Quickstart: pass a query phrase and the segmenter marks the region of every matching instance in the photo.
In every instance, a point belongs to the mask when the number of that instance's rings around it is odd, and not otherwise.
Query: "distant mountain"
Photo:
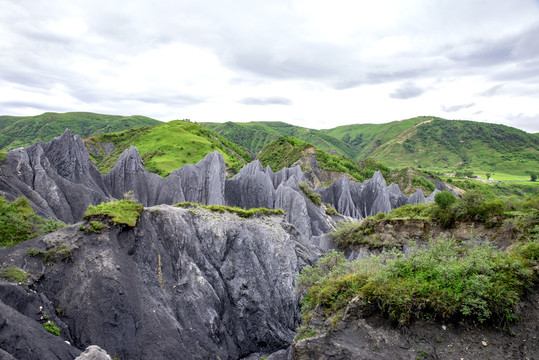
[[[202,126],[188,121],[177,120],[151,127],[131,129],[120,132],[104,134],[83,139],[87,148],[91,159],[102,173],[107,173],[115,164],[123,151],[134,145],[137,148],[147,169],[152,172],[165,177],[172,171],[181,167],[186,164],[195,164],[201,160],[208,154],[216,150],[223,155],[229,175],[235,174],[248,162],[252,160],[251,155],[235,144]]]
[[[225,136],[231,140],[255,152],[260,150],[267,143],[281,136],[293,136],[310,143],[325,151],[336,152],[349,158],[358,161],[371,157],[386,164],[392,168],[419,167],[427,169],[450,172],[459,169],[468,169],[476,171],[497,172],[512,174],[525,174],[530,171],[537,171],[539,160],[539,134],[530,134],[518,129],[502,125],[460,120],[448,120],[432,117],[418,117],[384,124],[361,124],[342,126],[326,130],[314,130],[277,122],[239,123],[227,123],[223,124],[205,123],[204,125]]]
[[[162,122],[143,116],[130,116],[108,115],[84,112],[53,113],[48,112],[37,116],[0,116],[0,151],[26,146],[39,141],[47,142],[60,135],[68,128],[74,133],[87,137],[100,134],[122,131],[126,129],[153,126],[163,123]]]

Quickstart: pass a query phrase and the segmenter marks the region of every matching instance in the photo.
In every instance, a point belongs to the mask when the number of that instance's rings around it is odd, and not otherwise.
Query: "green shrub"
[[[320,194],[313,191],[306,182],[300,182],[299,185],[300,188],[307,197],[316,205],[320,206],[322,203]]]
[[[326,203],[324,204],[326,209],[325,211],[327,215],[329,215],[338,216],[339,214],[335,208],[330,204],[328,203]]]
[[[488,244],[465,246],[461,246],[453,239],[438,239],[430,241],[428,247],[413,246],[408,257],[397,251],[384,252],[381,256],[347,262],[344,257],[331,253],[322,258],[315,266],[304,268],[298,278],[298,289],[306,293],[302,300],[302,315],[305,320],[309,319],[314,309],[319,307],[328,315],[344,308],[350,300],[360,295],[365,301],[378,306],[392,319],[402,324],[422,316],[432,317],[445,320],[462,318],[482,322],[489,320],[513,320],[515,316],[515,308],[525,290],[532,287],[537,278],[532,268],[537,265],[539,254],[539,246],[537,242],[531,242],[506,253]]]
[[[440,206],[443,210],[447,208],[455,202],[456,200],[455,196],[450,192],[448,191],[441,191],[436,194],[434,198],[436,204]]]
[[[59,336],[60,334],[60,329],[50,320],[42,324],[45,329],[45,330],[54,335]]]
[[[36,215],[29,202],[25,197],[20,197],[11,202],[9,202],[0,196],[0,246],[7,247],[23,241],[55,231],[67,225],[63,222],[51,219],[44,219]]]
[[[90,220],[97,218],[106,217],[111,219],[114,224],[119,225],[123,225],[131,227],[134,227],[143,210],[143,206],[132,200],[120,200],[111,202],[103,203],[96,206],[90,205],[83,217],[83,219]]]
[[[4,265],[0,270],[0,278],[2,278],[8,281],[25,283],[30,275],[24,271],[15,267]]]

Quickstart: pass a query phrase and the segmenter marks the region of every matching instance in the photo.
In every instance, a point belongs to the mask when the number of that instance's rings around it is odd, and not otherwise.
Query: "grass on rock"
[[[103,203],[96,206],[89,206],[83,217],[85,220],[91,220],[102,217],[109,217],[115,225],[123,225],[131,227],[134,227],[143,210],[143,206],[131,200],[119,200],[111,202]]]
[[[223,213],[226,212],[233,213],[243,218],[248,218],[261,216],[272,215],[285,215],[284,211],[281,209],[255,208],[249,209],[248,210],[237,207],[232,207],[221,205],[207,205],[197,204],[189,202],[183,202],[175,205],[176,207],[187,208],[195,208],[199,207],[215,212]]]

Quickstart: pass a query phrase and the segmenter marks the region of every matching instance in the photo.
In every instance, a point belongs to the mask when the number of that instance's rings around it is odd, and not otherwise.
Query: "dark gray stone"
[[[100,234],[87,235],[74,225],[43,237],[30,240],[0,251],[0,264],[8,262],[14,266],[23,267],[38,278],[33,286],[43,296],[64,309],[61,321],[66,324],[75,346],[82,349],[90,345],[97,345],[111,354],[130,359],[168,359],[180,357],[184,359],[237,359],[256,352],[269,353],[287,347],[292,341],[295,329],[299,323],[299,295],[293,290],[301,267],[313,263],[321,252],[294,227],[285,222],[283,216],[267,216],[251,219],[243,219],[233,214],[213,212],[199,208],[185,209],[161,205],[145,209],[135,228],[130,229],[112,228]],[[28,248],[45,251],[63,245],[72,250],[72,260],[44,267],[39,258],[27,256]],[[39,326],[37,320],[26,318]],[[32,334],[37,339],[42,335]]]

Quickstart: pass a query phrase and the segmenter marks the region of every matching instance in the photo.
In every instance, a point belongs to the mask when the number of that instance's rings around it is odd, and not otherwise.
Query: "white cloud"
[[[165,120],[184,117],[197,121],[221,121],[280,120],[314,128],[331,127],[347,123],[392,121],[420,115],[450,116],[471,120],[499,122],[538,132],[536,117],[536,100],[539,86],[539,43],[536,35],[539,28],[539,4],[534,0],[496,1],[443,0],[381,1],[374,2],[305,0],[249,1],[132,1],[128,4],[111,1],[69,2],[60,0],[38,1],[3,1],[0,20],[0,113],[18,115],[52,111],[79,110],[127,114],[137,113]]]

